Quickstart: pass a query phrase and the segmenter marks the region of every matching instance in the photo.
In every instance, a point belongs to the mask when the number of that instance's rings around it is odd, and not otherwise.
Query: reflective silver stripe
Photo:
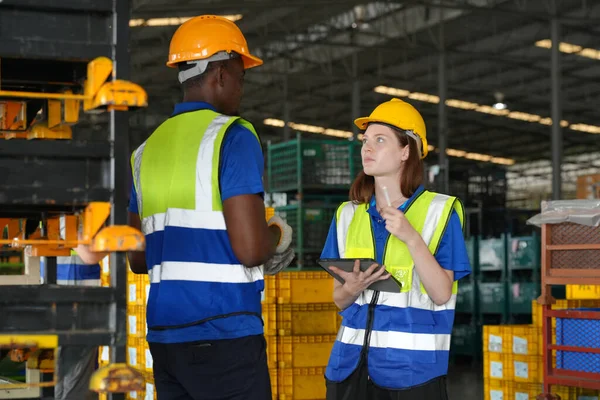
[[[151,268],[150,283],[157,283],[168,280],[206,282],[231,283],[244,283],[255,282],[263,279],[263,275],[262,268],[247,268],[240,264],[220,264],[196,262],[186,262],[164,261],[160,264],[155,265]]]
[[[212,186],[214,147],[218,134],[222,127],[234,117],[220,115],[215,117],[206,130],[202,139],[199,149],[197,158],[196,169],[195,207],[195,211],[213,211],[212,196]]]
[[[337,235],[338,251],[341,259],[345,257],[346,243],[347,233],[357,207],[357,205],[351,202],[347,202],[344,206],[340,212],[339,216],[339,220],[337,222]]]
[[[392,331],[382,331],[372,330],[370,336],[369,347],[385,348],[405,350],[430,351],[449,351],[451,334],[431,334],[415,333]],[[353,345],[362,346],[364,342],[365,330],[341,326],[337,336],[337,340],[343,343]]]
[[[138,208],[138,213],[141,217],[142,213],[142,199],[141,180],[140,175],[141,177],[141,167],[142,157],[146,142],[145,142],[137,148],[134,154],[134,170],[133,172],[134,184],[136,192]]]
[[[456,294],[453,294],[448,302],[442,305],[437,305],[431,301],[428,295],[420,292],[420,287],[417,293],[413,288],[412,292],[396,293],[380,292],[376,304],[380,305],[384,305],[392,307],[403,308],[409,307],[433,311],[453,310],[455,308],[456,300]],[[371,301],[373,294],[372,290],[367,289],[359,296],[355,302],[358,306],[368,305]]]
[[[60,285],[73,286],[77,286],[94,287],[101,286],[101,280],[99,279],[71,280],[71,279],[67,280],[58,280],[57,278],[57,284]]]
[[[215,211],[198,211],[175,208],[170,208],[164,213],[160,213],[149,216],[142,219],[142,232],[146,235],[159,231],[164,231],[166,226],[199,229],[222,230],[226,230],[226,226],[223,213]]]

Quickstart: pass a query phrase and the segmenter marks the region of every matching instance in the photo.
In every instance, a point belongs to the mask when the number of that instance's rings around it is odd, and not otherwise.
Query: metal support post
[[[560,24],[559,19],[555,17],[551,21],[551,38],[552,42],[551,55],[551,69],[552,91],[552,143],[552,197],[555,201],[561,198],[561,176],[563,151],[562,149],[563,143],[561,122],[562,118],[561,95],[561,70],[559,44],[560,42]]]
[[[111,175],[112,203],[111,224],[127,225],[128,180],[123,178],[130,172],[129,161],[129,113],[112,111],[110,115],[111,166]],[[111,277],[111,286],[116,288],[115,295],[115,310],[112,323],[115,334],[111,349],[111,363],[126,363],[126,321],[127,301],[126,297],[127,277],[126,254],[122,253],[112,253],[110,257]],[[118,79],[128,79],[130,71],[129,60],[129,34],[130,0],[113,0],[113,24],[114,28],[113,37],[113,58],[115,62],[115,74]],[[120,399],[124,398],[122,394],[111,394],[110,399]]]
[[[448,158],[446,153],[448,140],[447,117],[445,104],[447,96],[446,56],[444,46],[444,34],[443,19],[441,19],[439,25],[439,45],[440,49],[438,59],[438,90],[439,94],[438,115],[438,143],[439,153],[438,158],[439,162],[441,183],[438,189],[443,193],[449,193],[449,167]]]
[[[353,135],[352,139],[356,140],[359,133],[359,129],[353,122],[355,119],[360,117],[360,105],[361,101],[360,83],[358,69],[358,54],[355,52],[352,57],[352,71],[353,75],[352,88],[352,129]]]
[[[291,130],[289,125],[290,119],[290,109],[291,107],[289,99],[289,87],[288,89],[289,81],[289,77],[288,73],[287,60],[286,62],[286,73],[283,80],[283,94],[284,98],[283,105],[283,112],[284,128],[283,135],[284,141],[289,141],[291,138]]]

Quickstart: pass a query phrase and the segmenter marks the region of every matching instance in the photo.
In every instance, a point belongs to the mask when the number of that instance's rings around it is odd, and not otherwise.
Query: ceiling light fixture
[[[486,162],[503,165],[511,165],[515,164],[515,160],[501,157],[496,157],[491,155],[478,153],[469,152],[462,150],[447,148],[446,153],[448,156],[468,159]],[[288,122],[288,126],[293,129],[299,131],[349,139],[354,134],[350,131],[341,130],[306,124],[292,122]],[[263,119],[263,123],[266,125],[280,128],[285,126],[285,122],[283,120],[272,118]],[[428,148],[430,152],[436,150],[435,146],[429,145]],[[362,134],[359,134],[357,139],[362,140]]]
[[[482,105],[476,103],[455,99],[448,99],[445,103],[450,107],[503,117],[532,123],[536,123],[549,126],[552,125],[552,119],[548,117],[543,117],[539,115],[518,111],[512,111],[506,108],[502,109],[494,106]],[[388,95],[394,97],[406,97],[416,100],[436,104],[440,101],[438,96],[419,92],[412,92],[402,89],[384,86],[382,85],[374,88],[373,90],[378,93]],[[560,125],[564,128],[568,128],[575,131],[579,131],[594,134],[600,134],[600,126],[577,123],[572,124],[565,120],[561,120]]]
[[[136,27],[149,26],[153,27],[162,26],[178,26],[194,17],[167,17],[165,18],[136,19],[132,19],[128,22],[130,27]],[[242,14],[235,14],[233,15],[223,15],[223,17],[233,22],[240,20],[243,17]]]

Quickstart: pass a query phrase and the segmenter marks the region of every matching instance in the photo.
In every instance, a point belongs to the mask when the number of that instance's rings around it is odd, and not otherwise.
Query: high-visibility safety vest
[[[148,341],[181,342],[201,340],[228,339],[263,333],[261,314],[261,293],[264,288],[262,267],[248,268],[242,265],[234,254],[226,229],[220,193],[219,174],[221,147],[228,128],[234,123],[240,124],[250,130],[259,139],[252,125],[239,117],[226,116],[207,109],[178,114],[164,122],[132,155],[131,161],[142,229],[146,239],[146,262],[151,283],[147,308]]]
[[[361,359],[366,358],[370,378],[376,385],[391,389],[401,389],[421,384],[447,373],[448,359],[458,284],[453,284],[451,299],[445,304],[438,307],[430,298],[420,280],[407,246],[393,235],[389,235],[384,250],[383,265],[402,284],[401,293],[393,293],[365,290],[352,305],[341,312],[343,319],[326,371],[326,376],[330,381],[339,382],[347,378],[357,367]],[[423,190],[405,210],[405,217],[421,235],[432,254],[436,253],[453,210],[457,212],[462,224],[464,220],[464,210],[457,198]],[[376,258],[373,230],[367,204],[357,205],[347,201],[338,208],[336,218],[338,247],[341,258]]]
[[[101,268],[99,264],[92,264],[92,265],[84,263],[74,250],[71,250],[70,256],[61,256],[57,257],[57,284],[61,285],[82,286],[101,286]]]

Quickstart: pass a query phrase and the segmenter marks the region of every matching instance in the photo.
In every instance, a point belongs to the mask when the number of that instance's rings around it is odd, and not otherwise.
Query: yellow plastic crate
[[[576,399],[579,400],[600,400],[600,391],[598,390],[591,389],[577,388],[573,388],[576,394]]]
[[[510,359],[510,355],[506,354],[484,351],[484,379],[497,380],[510,379],[509,370]]]
[[[532,383],[541,383],[543,378],[542,365],[543,360],[541,356],[521,355],[510,354],[510,361],[504,365],[504,374],[507,379],[515,382]]]
[[[333,278],[325,272],[282,272],[277,275],[277,302],[280,304],[295,304],[318,303],[333,303]]]
[[[271,207],[265,207],[265,213],[267,222],[272,216],[274,216],[275,212],[275,208]]]
[[[577,397],[577,392],[578,388],[574,387],[561,386],[557,385],[552,385],[551,388],[551,392],[552,394],[556,394],[560,396],[562,400],[578,400]]]
[[[543,389],[541,383],[529,383],[510,381],[506,381],[505,385],[506,385],[508,395],[507,399],[526,400],[535,400],[539,394],[541,394]]]
[[[556,300],[555,304],[551,305],[553,310],[558,310],[583,307],[596,308],[600,307],[600,300],[592,300],[588,299],[576,300],[564,300]],[[542,306],[538,304],[536,300],[532,300],[532,319],[533,325],[537,326],[542,327],[542,322],[543,318],[542,313]],[[552,319],[552,327],[555,328],[556,324],[555,319]]]
[[[139,282],[129,282],[127,288],[127,300],[128,306],[141,305],[145,304],[144,298],[145,296],[144,289]]]
[[[142,371],[146,370],[146,364],[147,366],[146,358],[149,353],[146,340],[144,338],[134,337],[127,337],[127,345],[126,349],[127,353],[127,364],[132,366]]]
[[[600,300],[600,286],[596,285],[566,285],[566,295],[567,299],[583,299]]]
[[[277,320],[277,305],[273,304],[263,303],[262,306],[262,315],[264,326],[264,334],[267,336],[276,336],[277,334],[278,321]]]
[[[542,355],[542,329],[533,325],[510,325],[511,339],[511,353],[521,355]]]
[[[272,397],[272,400],[277,400],[278,398],[278,386],[277,381],[278,383],[278,377],[277,368],[269,368],[269,372],[270,378]]]
[[[264,277],[264,290],[261,295],[262,299],[261,300],[263,304],[273,304],[277,303],[277,275],[269,275]]]
[[[277,360],[279,368],[323,367],[327,366],[332,348],[336,338],[336,335],[314,335],[312,336],[282,336],[278,337],[277,344],[278,349],[277,354]]]
[[[325,368],[320,367],[316,368],[286,368],[278,370],[278,390],[279,400],[317,400],[326,398],[326,389],[324,377]]]
[[[502,353],[510,353],[511,337],[510,331],[503,325],[485,325],[483,328],[483,352]]]
[[[145,305],[136,305],[134,306],[128,306],[127,315],[127,333],[128,337],[140,337],[144,338],[146,334],[146,326]]]
[[[484,400],[509,400],[506,382],[502,380],[490,379],[484,379]]]
[[[110,348],[107,346],[100,346],[98,352],[98,363],[99,367],[103,367],[109,365],[110,361]]]
[[[340,311],[334,303],[327,303],[325,304],[289,304],[279,305],[277,311],[277,329],[280,336],[297,335],[327,335],[336,334],[338,330],[340,321],[338,312]]]
[[[269,369],[277,369],[278,352],[278,348],[277,344],[278,338],[275,336],[265,336],[266,341],[267,345],[267,360]]]

